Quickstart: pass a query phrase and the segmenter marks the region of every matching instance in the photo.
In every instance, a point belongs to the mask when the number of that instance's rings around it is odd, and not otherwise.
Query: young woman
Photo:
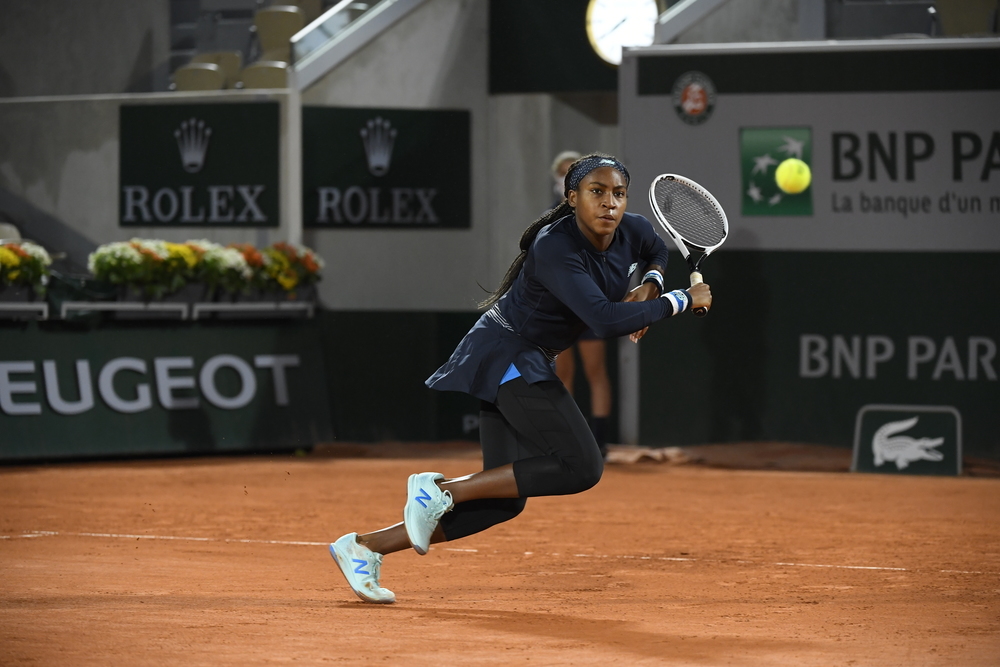
[[[576,354],[579,354],[590,391],[590,426],[603,457],[606,458],[607,424],[612,408],[612,393],[610,380],[606,366],[607,346],[605,340],[600,338],[588,328],[577,339],[574,345],[563,351],[556,357],[555,372],[571,395],[573,394],[576,368]],[[550,171],[556,184],[555,189],[556,199],[551,206],[558,207],[565,198],[565,177],[573,163],[581,158],[580,154],[574,151],[563,151],[554,158]]]
[[[369,534],[348,533],[328,547],[354,592],[365,602],[394,603],[395,594],[379,585],[382,556],[411,547],[423,556],[431,544],[466,537],[519,515],[528,497],[579,493],[596,485],[603,473],[603,459],[585,418],[553,370],[554,358],[589,327],[602,339],[629,334],[636,342],[652,323],[695,307],[711,305],[712,295],[707,284],[663,293],[663,272],[668,256],[667,248],[644,217],[625,213],[629,175],[626,167],[610,155],[590,154],[574,162],[565,176],[565,201],[530,225],[520,240],[521,252],[508,270],[499,288],[481,305],[490,307],[462,340],[449,360],[425,382],[431,389],[463,391],[481,399],[480,432],[484,471],[453,479],[431,472],[410,475],[403,522]],[[642,284],[628,293],[631,273],[645,266]]]

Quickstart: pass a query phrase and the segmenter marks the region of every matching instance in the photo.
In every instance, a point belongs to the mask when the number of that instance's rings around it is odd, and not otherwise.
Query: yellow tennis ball
[[[788,158],[782,162],[777,168],[775,174],[775,179],[778,186],[784,193],[794,195],[802,192],[809,187],[811,180],[811,171],[808,165],[801,160],[794,158]]]

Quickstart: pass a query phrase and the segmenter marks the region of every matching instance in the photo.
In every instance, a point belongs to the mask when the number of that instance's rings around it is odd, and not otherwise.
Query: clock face
[[[648,46],[653,43],[655,35],[655,26],[659,14],[656,0],[589,0],[586,19],[588,36],[592,46],[599,56],[607,62],[616,65],[621,63],[623,47]]]

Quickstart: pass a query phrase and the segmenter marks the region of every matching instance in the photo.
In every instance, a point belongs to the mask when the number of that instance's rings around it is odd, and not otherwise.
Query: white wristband
[[[660,294],[662,295],[664,291],[664,281],[662,273],[655,269],[649,271],[643,276],[642,283],[643,284],[647,282],[655,282],[659,289]]]
[[[672,305],[673,311],[671,315],[676,315],[686,311],[690,304],[688,294],[683,290],[676,290],[663,294],[661,298],[664,298]]]

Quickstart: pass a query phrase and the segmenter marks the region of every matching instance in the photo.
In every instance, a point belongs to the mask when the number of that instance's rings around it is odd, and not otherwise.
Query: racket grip
[[[692,286],[703,283],[703,277],[701,273],[697,271],[693,271],[690,275],[690,282]],[[708,312],[708,308],[702,307],[693,308],[694,315],[698,317],[704,317]]]

